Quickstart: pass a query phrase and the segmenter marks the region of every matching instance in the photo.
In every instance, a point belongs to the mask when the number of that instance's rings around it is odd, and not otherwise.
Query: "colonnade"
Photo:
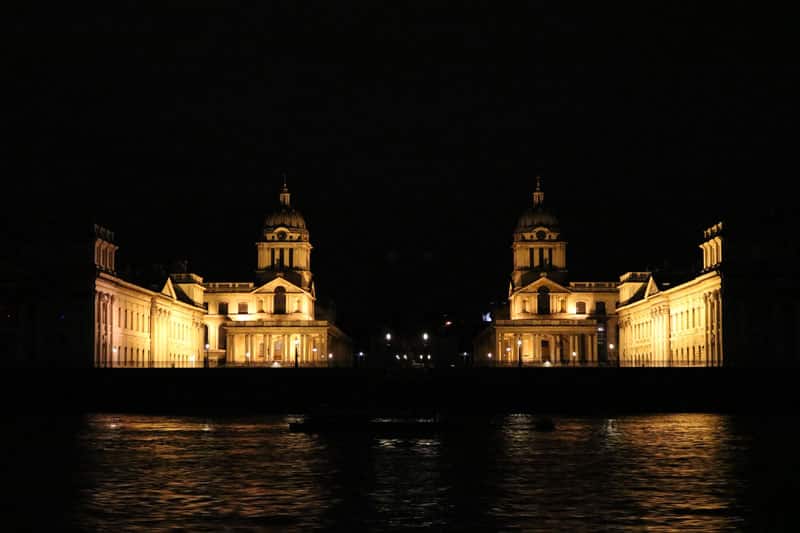
[[[232,365],[270,365],[277,363],[283,366],[293,366],[296,359],[298,366],[317,366],[326,365],[328,356],[327,333],[323,330],[311,333],[299,333],[292,331],[269,333],[255,331],[239,332],[228,328],[226,332],[226,361]]]
[[[532,365],[541,365],[548,361],[553,365],[560,365],[583,364],[594,365],[598,363],[598,337],[596,333],[574,332],[544,333],[504,333],[498,332],[494,357],[500,365],[517,365],[521,357],[523,366]]]

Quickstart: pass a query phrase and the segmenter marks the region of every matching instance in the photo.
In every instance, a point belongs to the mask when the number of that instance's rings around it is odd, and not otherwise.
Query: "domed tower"
[[[311,246],[305,221],[301,213],[291,206],[291,197],[285,180],[279,196],[280,204],[278,210],[267,216],[264,223],[263,234],[264,240],[256,243],[258,254],[256,275],[260,283],[265,283],[279,276],[284,277],[303,289],[313,293],[313,283],[310,265]]]
[[[533,206],[527,209],[520,217],[514,234],[513,253],[512,293],[545,275],[560,284],[565,284],[567,275],[566,262],[566,248],[567,242],[561,239],[558,220],[551,210],[545,205],[544,196],[541,186],[541,177],[537,177],[536,189],[533,194]]]

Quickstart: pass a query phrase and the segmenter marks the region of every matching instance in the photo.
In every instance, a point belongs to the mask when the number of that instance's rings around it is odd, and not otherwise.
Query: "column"
[[[703,328],[705,335],[705,345],[703,348],[706,358],[706,364],[714,367],[714,362],[711,358],[712,353],[711,350],[711,332],[710,328],[711,318],[711,304],[708,300],[708,292],[703,295]]]
[[[722,367],[724,355],[723,351],[722,326],[722,298],[721,291],[717,290],[715,293],[715,313],[716,329],[717,333],[716,337],[717,349],[717,358],[716,365]]]
[[[95,367],[100,367],[99,340],[99,294],[96,290],[94,301],[94,332],[93,345],[94,359],[93,357]]]

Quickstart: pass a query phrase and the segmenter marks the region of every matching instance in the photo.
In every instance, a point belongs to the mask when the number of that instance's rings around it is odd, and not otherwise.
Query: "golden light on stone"
[[[537,178],[532,205],[520,217],[513,233],[512,248],[513,267],[508,297],[508,318],[496,320],[476,337],[473,347],[476,353],[498,353],[496,365],[555,366],[561,365],[684,366],[722,366],[721,279],[718,271],[723,255],[723,224],[718,223],[703,232],[703,270],[695,279],[673,286],[662,283],[650,272],[628,272],[615,281],[577,281],[569,279],[566,250],[567,242],[560,232],[560,224],[546,202],[541,179]],[[515,343],[518,349],[514,354],[511,348]]]
[[[315,313],[316,292],[311,269],[311,244],[304,218],[291,204],[291,196],[285,183],[279,195],[280,208],[265,218],[262,239],[257,243],[256,280],[243,282],[208,282],[197,274],[186,272],[171,273],[162,283],[160,291],[148,289],[120,278],[116,273],[115,255],[118,248],[113,242],[113,233],[99,226],[95,226],[95,262],[98,268],[94,309],[95,324],[94,365],[100,367],[193,367],[200,357],[208,358],[209,366],[227,365],[278,366],[296,355],[299,366],[347,364],[331,354],[350,353],[350,339],[330,321],[316,319]],[[315,358],[317,351],[330,354],[328,360]]]

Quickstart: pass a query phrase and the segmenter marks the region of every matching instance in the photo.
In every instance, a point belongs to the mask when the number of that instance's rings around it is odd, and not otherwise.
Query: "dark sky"
[[[506,295],[511,266],[510,243],[517,218],[530,203],[536,175],[542,175],[548,203],[557,210],[567,239],[570,269],[575,279],[612,280],[624,272],[664,263],[687,264],[697,259],[700,232],[733,206],[748,208],[753,193],[768,189],[782,195],[798,171],[792,158],[796,145],[798,72],[787,12],[759,11],[740,3],[701,7],[692,2],[645,3],[616,10],[600,3],[569,8],[531,1],[504,8],[470,3],[453,10],[426,1],[398,8],[377,4],[262,2],[250,7],[187,1],[152,10],[101,7],[91,12],[41,10],[10,17],[8,33],[13,42],[5,71],[6,180],[5,225],[55,216],[89,213],[116,231],[122,259],[139,264],[188,258],[192,270],[213,281],[248,280],[255,265],[254,244],[264,216],[275,207],[282,174],[286,173],[295,205],[306,217],[315,249],[312,259],[320,301],[335,300],[343,327],[357,333],[444,312],[473,315]]]

